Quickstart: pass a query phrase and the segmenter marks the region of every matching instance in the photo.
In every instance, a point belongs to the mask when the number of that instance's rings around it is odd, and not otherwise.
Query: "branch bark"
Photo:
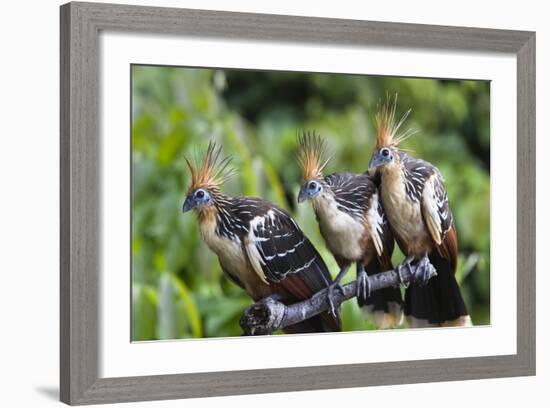
[[[275,331],[308,319],[329,309],[328,289],[326,288],[314,294],[310,299],[290,305],[286,305],[274,297],[267,297],[255,303],[247,308],[240,319],[240,323],[245,335],[263,335],[270,334]],[[400,274],[397,268],[369,276],[371,292],[390,287],[398,287],[401,283],[406,285],[420,280],[416,271],[419,265],[411,264],[410,268],[402,267]],[[354,281],[342,286],[343,291],[333,290],[332,302],[338,309],[343,302],[356,297],[357,287],[358,282]],[[429,263],[428,280],[437,274],[434,267]]]

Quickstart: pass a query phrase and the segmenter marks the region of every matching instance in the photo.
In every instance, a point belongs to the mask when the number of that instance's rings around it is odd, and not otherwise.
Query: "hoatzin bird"
[[[380,107],[375,117],[377,141],[369,166],[369,174],[380,178],[381,201],[394,236],[402,252],[406,255],[406,259],[398,268],[407,267],[412,261],[418,261],[419,271],[417,277],[420,281],[410,284],[405,293],[405,318],[411,327],[441,326],[461,326],[472,325],[455,276],[457,264],[457,235],[442,176],[435,166],[427,162],[413,157],[398,148],[399,144],[415,132],[411,129],[400,131],[401,127],[410,113],[410,110],[403,115],[399,121],[395,120],[397,94],[392,104],[390,99]],[[429,262],[435,269],[438,275],[428,279]]]
[[[368,275],[392,269],[391,257],[394,245],[394,241],[380,201],[377,187],[368,174],[336,173],[323,177],[323,171],[329,160],[326,156],[326,143],[321,137],[308,132],[299,137],[299,163],[302,170],[303,184],[299,192],[298,201],[310,200],[312,204],[321,232],[327,247],[340,267],[340,271],[329,291],[333,291],[340,283],[352,263],[356,262],[358,291],[357,296],[359,305],[366,316],[371,318],[379,328],[389,328],[398,326],[402,319],[402,296],[399,288],[387,288],[371,293]]]
[[[193,163],[186,159],[191,173],[191,183],[183,207],[183,212],[195,209],[202,237],[211,250],[217,255],[223,271],[228,278],[245,290],[254,301],[270,296],[286,304],[290,304],[310,298],[317,292],[329,286],[333,282],[328,269],[320,255],[289,214],[273,204],[260,198],[244,197],[232,197],[222,193],[219,188],[230,175],[229,157],[220,160],[221,147],[217,147],[215,143],[210,143],[202,163]],[[341,331],[341,323],[338,317],[327,311],[309,319],[284,329],[287,333],[303,333],[337,331]]]

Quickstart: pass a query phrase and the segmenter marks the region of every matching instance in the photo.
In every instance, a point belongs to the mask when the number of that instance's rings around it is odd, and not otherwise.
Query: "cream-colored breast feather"
[[[405,185],[401,178],[401,171],[393,171],[384,174],[382,181],[381,198],[385,213],[396,236],[408,246],[408,255],[414,255],[419,254],[427,250],[427,245],[431,241],[422,218],[420,203],[409,199],[406,193]]]
[[[246,258],[244,255],[241,240],[237,237],[233,240],[226,238],[215,233],[216,225],[215,217],[208,217],[199,223],[201,234],[205,242],[212,251],[218,256],[223,267],[227,269],[236,276],[240,276],[240,271],[245,269]]]
[[[248,255],[244,250],[241,240],[237,237],[230,239],[219,235],[215,233],[216,225],[215,217],[209,217],[204,219],[199,223],[201,234],[205,242],[212,251],[218,256],[221,266],[230,274],[237,277],[245,287],[245,289],[252,297],[257,298],[264,296],[263,290],[264,284],[267,284],[265,277],[261,280],[248,260]]]
[[[362,241],[365,231],[365,225],[348,214],[338,209],[336,202],[332,195],[324,191],[312,200],[314,208],[319,219],[320,229],[327,246],[332,253],[346,259],[359,260],[363,254]]]

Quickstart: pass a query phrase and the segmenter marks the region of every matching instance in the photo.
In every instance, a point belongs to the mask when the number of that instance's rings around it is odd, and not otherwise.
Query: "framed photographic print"
[[[82,404],[211,396],[527,375],[535,373],[535,34],[527,32],[71,2],[61,7],[61,400],[69,404]]]

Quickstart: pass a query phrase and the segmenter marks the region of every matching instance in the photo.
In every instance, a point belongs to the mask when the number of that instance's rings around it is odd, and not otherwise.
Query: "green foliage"
[[[296,204],[300,176],[295,159],[297,130],[314,129],[324,137],[334,155],[327,170],[361,172],[366,169],[374,143],[373,118],[377,103],[389,93],[399,92],[398,114],[413,108],[408,124],[419,131],[402,146],[438,166],[445,178],[459,236],[460,251],[458,277],[475,324],[489,323],[489,84],[481,81],[453,81],[317,74],[132,66],[132,340],[144,340],[241,335],[238,318],[251,301],[246,294],[223,276],[216,257],[201,241],[195,216],[181,213],[181,208],[190,180],[183,156],[193,157],[213,139],[221,143],[225,153],[233,156],[238,174],[223,187],[228,194],[264,197],[291,211],[300,225],[319,250],[334,275],[339,268],[325,248],[310,204]],[[345,330],[365,330],[374,328],[363,317],[355,302],[344,303],[342,314]],[[400,262],[403,256],[396,249],[393,261]],[[355,279],[351,271],[345,281]]]

